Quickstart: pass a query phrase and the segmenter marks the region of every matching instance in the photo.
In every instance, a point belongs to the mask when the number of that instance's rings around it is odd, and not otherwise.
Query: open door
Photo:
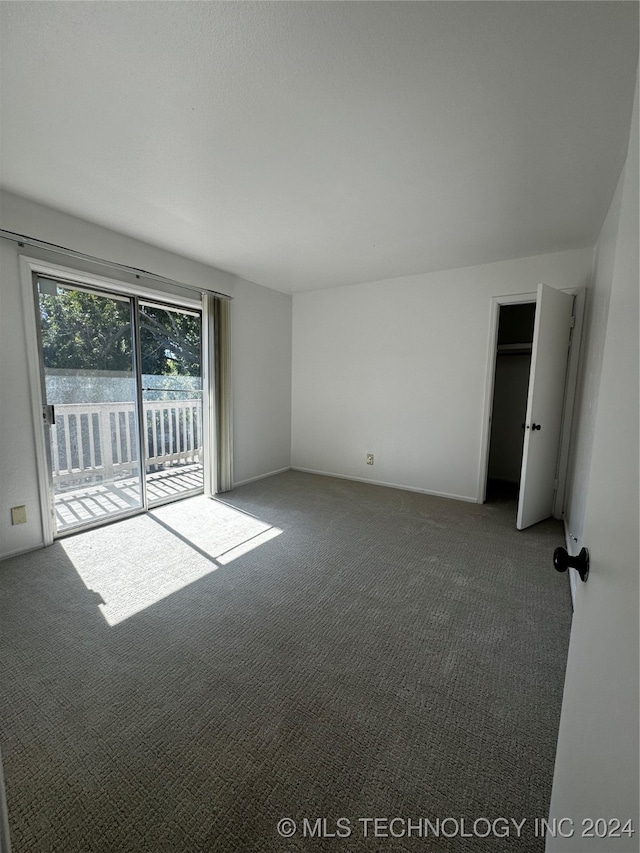
[[[538,289],[525,427],[524,445],[516,527],[521,530],[552,516],[558,456],[561,433],[563,406],[572,321],[574,296],[539,283]]]

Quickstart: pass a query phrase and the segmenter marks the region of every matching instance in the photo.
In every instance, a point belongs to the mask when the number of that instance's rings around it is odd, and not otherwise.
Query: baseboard
[[[40,544],[26,548],[19,548],[12,551],[0,554],[0,562],[4,560],[9,559],[13,557],[19,556],[40,550],[45,547],[46,547],[44,543],[40,543]]]
[[[441,492],[414,487],[406,485],[375,480],[331,472],[292,466],[291,470],[323,476],[341,479],[373,485],[386,487],[444,498],[474,503],[477,503],[477,498]]]
[[[578,575],[576,570],[570,567],[568,571],[571,598],[573,611],[575,609],[576,587],[576,579]],[[566,516],[563,521],[565,537],[566,549],[569,554],[573,554],[573,550],[577,541],[570,533],[567,524]]]
[[[283,473],[292,469],[290,466],[272,471],[250,478],[240,481],[233,483],[233,488],[239,487],[253,482]]]
[[[9,826],[7,805],[3,771],[2,762],[2,756],[0,752],[0,853],[11,853],[11,847],[9,833]]]

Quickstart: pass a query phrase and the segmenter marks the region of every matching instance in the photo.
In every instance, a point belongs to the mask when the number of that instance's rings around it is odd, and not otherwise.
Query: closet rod
[[[497,355],[511,355],[532,354],[532,344],[528,343],[524,343],[522,344],[499,344],[497,347]]]

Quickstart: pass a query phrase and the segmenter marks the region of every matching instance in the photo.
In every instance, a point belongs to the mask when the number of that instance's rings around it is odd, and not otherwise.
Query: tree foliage
[[[56,295],[40,292],[40,312],[44,361],[46,367],[70,370],[99,370],[131,373],[133,369],[133,340],[130,301],[100,296],[78,290],[58,288]],[[141,304],[139,315],[142,373],[157,375],[185,375],[196,376],[200,374],[200,316]]]
[[[142,373],[158,375],[185,375],[196,376],[200,374],[201,351],[201,325],[199,316],[143,305],[140,310],[140,326],[142,361]]]

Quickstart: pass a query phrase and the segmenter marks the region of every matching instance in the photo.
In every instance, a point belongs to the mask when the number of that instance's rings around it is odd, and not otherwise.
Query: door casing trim
[[[51,500],[51,492],[48,481],[48,465],[45,433],[42,424],[43,399],[39,349],[36,322],[36,310],[34,288],[34,275],[44,271],[40,266],[45,267],[50,265],[40,265],[38,261],[21,255],[18,259],[22,292],[29,389],[31,404],[33,433],[36,455],[36,464],[41,513],[43,541],[45,546],[53,544],[55,529],[52,515]]]
[[[487,357],[487,363],[483,411],[483,418],[481,430],[481,452],[478,477],[477,494],[477,502],[483,504],[486,499],[486,492],[489,456],[489,448],[491,436],[491,428],[495,374],[498,333],[499,314],[501,305],[525,303],[536,303],[538,294],[534,291],[525,293],[491,297]]]

